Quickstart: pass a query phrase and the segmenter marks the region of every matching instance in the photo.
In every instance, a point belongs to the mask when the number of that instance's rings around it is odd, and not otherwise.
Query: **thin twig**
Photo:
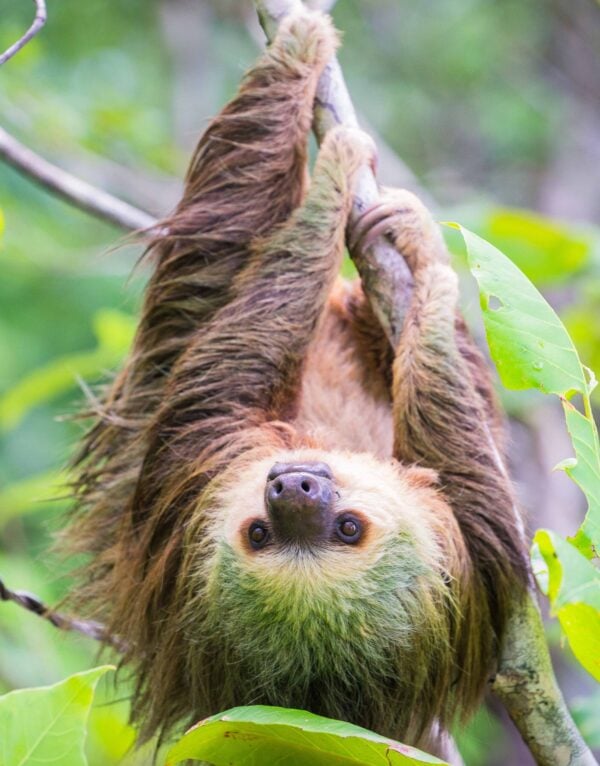
[[[45,0],[34,0],[36,7],[36,13],[32,24],[25,34],[18,41],[8,48],[5,52],[0,55],[0,66],[4,64],[18,52],[41,30],[45,23],[47,18],[47,14]]]
[[[103,625],[97,622],[72,618],[52,610],[37,597],[24,591],[11,591],[0,578],[0,601],[11,601],[23,608],[47,620],[58,629],[78,632],[88,637],[109,645],[118,652],[125,652],[126,644],[119,638],[109,633]]]
[[[153,216],[128,204],[74,176],[44,159],[9,134],[0,127],[0,158],[24,175],[78,208],[103,220],[130,231],[147,230],[156,225],[157,221]]]

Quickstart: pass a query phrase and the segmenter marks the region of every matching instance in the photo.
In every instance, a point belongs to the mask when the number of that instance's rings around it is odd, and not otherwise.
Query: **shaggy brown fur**
[[[414,297],[398,349],[390,349],[359,286],[336,283],[356,170],[371,159],[369,145],[357,131],[334,130],[325,138],[306,194],[306,147],[316,83],[337,42],[325,17],[308,13],[285,21],[274,44],[245,78],[236,97],[208,127],[193,157],[181,203],[147,253],[155,264],[134,346],[126,366],[104,398],[101,416],[86,438],[77,462],[79,510],[69,532],[73,547],[90,555],[79,597],[130,646],[124,660],[134,666],[137,682],[133,712],[148,734],[240,704],[259,702],[303,707],[423,744],[437,720],[443,727],[476,704],[492,671],[509,601],[527,580],[525,558],[513,514],[511,488],[493,459],[500,430],[485,366],[456,316],[456,282],[436,227],[418,201],[406,194],[392,197],[388,227],[415,275]],[[246,535],[248,520],[265,517],[264,485],[269,467],[279,460],[325,461],[333,470],[339,512],[350,508],[365,521],[366,535],[358,546],[327,546],[308,555],[284,549],[250,551]]]

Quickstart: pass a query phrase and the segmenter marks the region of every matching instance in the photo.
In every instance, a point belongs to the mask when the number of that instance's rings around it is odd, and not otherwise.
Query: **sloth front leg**
[[[173,477],[181,467],[178,454],[191,440],[200,466],[197,477],[201,485],[204,480],[202,465],[211,463],[211,472],[225,442],[243,451],[248,445],[242,437],[244,429],[255,429],[271,421],[291,419],[300,387],[302,362],[338,271],[343,251],[345,227],[351,203],[355,175],[360,166],[371,161],[373,145],[358,131],[339,128],[328,133],[318,156],[310,189],[304,202],[283,227],[262,241],[257,241],[247,267],[239,274],[232,287],[233,299],[216,314],[203,333],[194,340],[173,372],[165,400],[156,420],[146,458],[138,483],[139,494],[135,504],[142,508],[151,507],[162,490],[164,476]],[[234,456],[228,452],[222,459],[229,461]]]

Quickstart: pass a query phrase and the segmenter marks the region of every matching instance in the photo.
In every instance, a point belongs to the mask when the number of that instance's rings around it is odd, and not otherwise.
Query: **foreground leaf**
[[[583,368],[575,348],[562,322],[541,294],[510,259],[489,243],[463,227],[459,227],[465,241],[469,266],[479,286],[484,320],[490,351],[504,385],[512,389],[536,388],[546,393],[568,396],[575,392],[587,393],[587,384]]]
[[[219,766],[234,763],[238,766],[261,766],[278,763],[292,763],[296,766],[326,766],[360,764],[371,766],[402,766],[410,764],[444,764],[439,759],[356,726],[315,715],[304,711],[265,706],[235,708],[202,721],[185,734],[167,755],[167,765],[171,766],[187,759],[204,760]]]
[[[534,571],[541,589],[549,598],[553,615],[557,617],[575,655],[579,662],[600,682],[600,571],[590,562],[570,543],[565,541],[558,535],[546,530],[540,530],[535,534],[533,551]]]
[[[576,456],[575,462],[565,461],[560,465],[570,477],[582,489],[588,501],[588,511],[574,541],[578,548],[590,555],[593,551],[592,545],[597,551],[600,546],[600,448],[597,429],[593,420],[583,415],[567,400],[563,398],[563,408],[565,413],[567,428],[573,444]]]
[[[84,752],[87,722],[96,686],[100,678],[113,668],[108,665],[85,672],[76,674],[53,686],[13,691],[0,698],[0,766],[41,766],[48,763],[54,766],[86,766],[87,762]]]

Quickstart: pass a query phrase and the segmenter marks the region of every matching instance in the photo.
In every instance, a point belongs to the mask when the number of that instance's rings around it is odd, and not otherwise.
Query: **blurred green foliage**
[[[564,126],[570,108],[544,67],[554,40],[556,19],[532,0],[491,3],[481,0],[455,0],[451,3],[339,0],[334,18],[345,33],[341,59],[355,102],[444,205],[439,218],[455,218],[500,246],[547,295],[570,331],[584,363],[600,372],[600,236],[592,224],[550,221],[526,209],[536,207],[539,181],[565,140]],[[86,405],[80,379],[91,389],[116,368],[130,340],[144,277],[143,269],[127,280],[141,251],[117,230],[65,205],[0,163],[0,202],[4,223],[0,255],[0,574],[9,586],[31,590],[50,603],[58,602],[67,590],[73,562],[63,562],[51,552],[52,534],[63,525],[65,466],[84,425],[70,417]],[[186,154],[175,140],[173,90],[180,79],[174,50],[165,43],[164,20],[176,1],[138,0],[109,4],[99,0],[50,2],[48,22],[42,33],[0,71],[0,124],[43,155],[71,169],[95,169],[87,179],[118,191],[119,179],[97,159],[104,157],[140,176],[140,193],[147,177],[183,176]],[[0,604],[0,691],[55,682],[94,663],[96,649],[88,640],[58,630],[11,604]],[[195,73],[199,94],[208,82],[218,103],[229,97],[255,49],[244,26],[248,0],[213,2],[209,69]],[[127,725],[126,686],[116,691],[105,678],[92,713],[89,749],[91,764],[117,764],[132,742],[133,732]],[[501,730],[493,718],[484,713],[461,741],[469,766],[487,765],[490,749],[503,750]],[[31,22],[32,4],[0,0],[0,50],[12,43]],[[579,699],[575,712],[590,742],[600,744],[598,695]],[[201,125],[216,103],[194,103],[194,93],[189,99]],[[155,210],[165,212],[169,204],[158,195]],[[472,285],[466,308],[479,303]],[[143,762],[145,753],[129,756],[128,763]],[[510,399],[516,410],[532,400]],[[129,187],[122,195],[137,202]]]

